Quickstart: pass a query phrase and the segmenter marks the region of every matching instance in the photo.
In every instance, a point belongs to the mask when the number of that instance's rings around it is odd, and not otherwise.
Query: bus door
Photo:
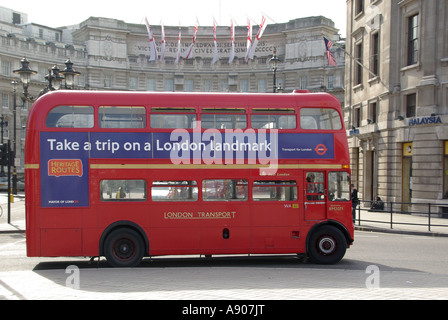
[[[305,177],[304,188],[304,220],[322,220],[326,219],[326,208],[325,183],[325,171],[306,171],[304,177]]]

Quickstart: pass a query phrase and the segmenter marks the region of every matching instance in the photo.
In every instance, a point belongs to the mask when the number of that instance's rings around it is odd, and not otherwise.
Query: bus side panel
[[[83,209],[53,208],[51,209],[40,209],[40,225],[38,229],[40,234],[41,252],[41,256],[55,257],[58,256],[83,256],[82,243],[82,229],[83,225],[82,220],[85,211],[89,209]]]
[[[220,253],[246,253],[250,252],[251,246],[251,224],[250,207],[247,201],[231,201],[227,203],[217,202],[207,202],[203,201],[199,214],[201,218],[201,253],[205,254]]]
[[[27,198],[26,211],[26,237],[27,257],[40,257],[40,235],[38,231],[37,224],[37,214],[39,207],[35,205],[29,203]]]
[[[149,251],[150,255],[164,255],[198,253],[200,252],[200,224],[196,214],[199,210],[199,205],[195,204],[182,204],[174,202],[153,202],[146,210],[149,217],[149,226],[147,229],[147,233],[149,240]]]
[[[41,238],[42,256],[48,257],[69,256],[82,256],[82,230],[79,228],[70,228],[64,229],[60,228],[54,229],[48,228],[41,228]]]
[[[256,202],[252,204],[253,250],[255,253],[274,252],[302,252],[303,238],[306,238],[306,234],[303,234],[300,224],[300,218],[302,210],[298,202],[284,201],[286,202]]]

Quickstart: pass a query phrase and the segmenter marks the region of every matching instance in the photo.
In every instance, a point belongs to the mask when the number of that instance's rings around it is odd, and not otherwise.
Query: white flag
[[[192,43],[189,47],[182,55],[183,58],[188,59],[193,57],[193,50],[196,40],[197,33],[198,29],[198,22],[197,20],[196,24],[193,37]]]
[[[246,62],[248,61],[249,57],[250,50],[252,45],[252,31],[251,22],[249,18],[248,19],[247,18],[248,22],[247,30],[248,28],[247,39],[247,49],[245,58]]]
[[[176,64],[179,63],[181,54],[181,26],[179,26],[179,32],[178,45],[177,56],[175,62]]]
[[[166,47],[166,43],[165,30],[163,23],[162,26],[162,30],[161,28],[162,33],[161,46],[161,50],[160,61],[163,61],[165,56]]]
[[[158,57],[157,49],[154,37],[151,31],[149,23],[146,17],[145,18],[145,19],[148,35],[150,43],[150,56],[149,61],[156,61]]]
[[[259,29],[256,37],[253,44],[252,44],[249,55],[249,59],[253,59],[254,57],[255,51],[259,41],[261,38],[263,34],[266,27],[266,19],[263,15],[262,20],[262,22]]]
[[[216,26],[216,22],[214,19],[213,23],[214,41],[214,53],[213,57],[212,64],[214,64],[219,60],[218,53],[217,37]]]
[[[234,22],[232,18],[231,23],[231,36],[232,46],[229,60],[229,64],[231,64],[233,62],[235,55],[235,33]]]

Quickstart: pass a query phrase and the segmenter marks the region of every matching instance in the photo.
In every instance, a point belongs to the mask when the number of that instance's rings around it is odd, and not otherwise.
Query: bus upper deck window
[[[201,116],[201,120],[202,128],[207,129],[247,129],[247,117],[244,110],[234,109],[223,110],[217,109],[203,109],[203,113]]]
[[[146,109],[143,107],[132,107],[110,106],[99,107],[99,124],[101,128],[109,128],[138,129],[146,127]]]
[[[296,117],[294,109],[285,109],[279,108],[277,109],[253,109],[251,117],[252,128],[257,129],[296,129]]]
[[[46,119],[46,126],[52,128],[93,128],[94,124],[94,111],[93,107],[89,106],[58,106],[50,111]]]
[[[329,108],[302,108],[300,111],[300,121],[302,129],[311,130],[342,130],[342,123],[339,115],[337,111],[333,109]]]

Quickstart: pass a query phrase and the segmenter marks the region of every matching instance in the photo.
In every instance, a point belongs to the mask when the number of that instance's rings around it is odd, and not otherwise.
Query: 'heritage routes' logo
[[[48,176],[53,176],[57,177],[66,176],[72,176],[83,177],[83,168],[81,160],[63,160],[59,159],[55,160],[49,160],[48,165]]]

